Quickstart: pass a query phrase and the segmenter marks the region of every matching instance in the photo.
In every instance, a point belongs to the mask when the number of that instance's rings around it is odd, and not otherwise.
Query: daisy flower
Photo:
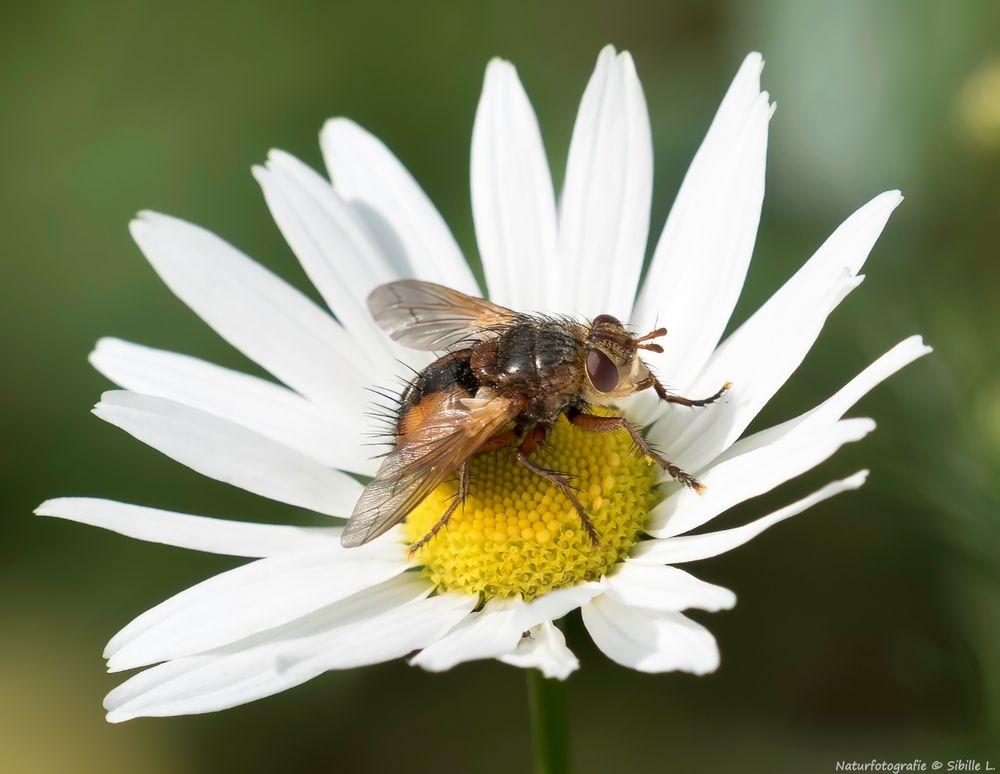
[[[775,524],[865,481],[863,470],[741,527],[694,532],[728,509],[804,473],[874,428],[872,420],[842,416],[871,388],[929,350],[917,336],[901,342],[815,409],[744,438],[747,426],[803,360],[832,310],[862,281],[860,270],[901,195],[883,192],[848,218],[762,307],[720,344],[748,269],[761,211],[768,126],[774,107],[760,87],[761,56],[751,53],[740,67],[681,186],[641,284],[652,197],[652,143],[647,108],[631,57],[608,46],[600,54],[575,121],[561,197],[556,199],[536,117],[511,63],[490,62],[473,127],[470,194],[489,299],[516,310],[620,318],[638,331],[669,328],[663,352],[642,354],[648,365],[681,396],[705,397],[729,380],[734,386],[717,404],[696,410],[663,403],[647,389],[617,406],[667,457],[706,485],[703,495],[679,485],[635,452],[627,432],[587,433],[561,420],[536,460],[570,474],[602,540],[593,547],[566,497],[514,464],[509,448],[474,458],[470,496],[441,533],[415,552],[408,551],[456,493],[454,482],[442,485],[391,532],[356,549],[340,545],[341,526],[379,462],[371,457],[370,388],[391,386],[407,367],[420,370],[433,356],[398,346],[372,322],[365,299],[379,285],[407,276],[436,282],[475,296],[483,295],[444,219],[397,158],[378,140],[349,119],[330,120],[320,138],[331,181],[279,150],[254,171],[276,223],[329,308],[323,308],[211,232],[166,215],[144,212],[130,225],[133,238],[166,285],[217,333],[276,378],[269,381],[182,355],[115,339],[100,340],[90,361],[122,389],[104,393],[95,414],[198,473],[280,502],[335,518],[327,528],[239,522],[93,498],[60,498],[41,504],[37,513],[103,527],[134,538],[255,560],[208,579],[144,612],[111,639],[105,652],[111,672],[145,667],[106,696],[108,720],[208,712],[246,703],[290,688],[323,673],[413,655],[410,662],[433,672],[487,657],[563,679],[579,666],[554,622],[577,608],[596,646],[616,663],[644,672],[712,672],[720,664],[716,640],[683,611],[731,608],[735,595],[675,566],[733,550]]]

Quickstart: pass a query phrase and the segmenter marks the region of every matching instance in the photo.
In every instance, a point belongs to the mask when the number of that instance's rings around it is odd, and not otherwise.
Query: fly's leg
[[[411,558],[416,552],[430,541],[447,523],[459,505],[463,504],[468,495],[469,481],[468,462],[464,462],[459,469],[459,490],[440,519],[425,536],[408,548],[408,554]],[[532,428],[523,437],[513,430],[508,430],[489,439],[476,451],[475,455],[489,452],[515,444],[520,440],[523,444],[531,442],[530,450],[533,450],[544,434],[539,428]]]
[[[667,460],[654,450],[634,425],[623,417],[609,416],[600,416],[583,413],[578,413],[570,417],[570,421],[576,426],[585,430],[599,432],[625,428],[628,431],[633,441],[643,454],[655,462],[673,478],[684,485],[689,487],[699,494],[703,493],[707,487],[695,478]],[[708,401],[716,399],[717,395]],[[719,394],[725,391],[726,387]]]
[[[664,401],[691,407],[699,407],[706,406],[716,401],[726,392],[732,387],[732,383],[727,381],[718,392],[708,398],[700,399],[691,399],[680,396],[669,394],[666,389],[658,380],[654,379],[653,384],[654,389],[659,398]]]
[[[464,461],[459,469],[459,487],[456,496],[452,499],[443,515],[427,534],[418,541],[410,546],[408,550],[408,556],[412,558],[415,553],[426,544],[445,526],[456,509],[465,502],[468,492],[469,482],[468,463]]]
[[[517,442],[519,438],[518,434],[513,430],[508,430],[497,435],[487,440],[475,453],[476,455],[493,451],[513,444]]]
[[[594,548],[600,547],[600,541],[595,528],[588,514],[578,499],[574,490],[567,482],[565,474],[539,466],[531,461],[528,456],[539,444],[546,433],[536,425],[526,433],[515,454],[516,461],[527,469],[554,485],[570,501],[577,513],[585,530],[589,537]]]
[[[589,516],[578,499],[574,491],[565,480],[564,474],[536,465],[519,449],[515,454],[517,462],[535,474],[548,481],[560,490],[572,504],[578,515],[594,547],[600,547],[600,542],[596,530]]]

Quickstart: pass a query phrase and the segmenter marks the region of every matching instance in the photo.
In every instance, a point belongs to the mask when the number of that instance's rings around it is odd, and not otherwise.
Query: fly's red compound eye
[[[619,374],[617,368],[610,358],[598,349],[590,349],[587,355],[586,366],[588,375],[594,387],[600,392],[605,393],[613,391],[617,387],[619,380]]]
[[[594,318],[592,322],[592,328],[596,328],[604,326],[611,326],[621,328],[621,324],[619,320],[611,315],[605,314],[601,314]]]

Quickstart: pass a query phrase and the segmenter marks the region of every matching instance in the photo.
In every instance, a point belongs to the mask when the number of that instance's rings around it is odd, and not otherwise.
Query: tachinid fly
[[[403,280],[376,287],[367,300],[374,319],[397,343],[419,350],[448,352],[418,373],[402,394],[395,429],[395,448],[386,455],[374,479],[366,486],[341,536],[344,547],[366,544],[400,522],[440,484],[457,471],[460,490],[432,529],[410,548],[415,551],[433,537],[446,523],[468,492],[468,460],[476,454],[511,446],[517,463],[550,482],[570,500],[595,546],[599,540],[590,518],[562,473],[536,465],[530,457],[562,415],[583,431],[627,430],[638,448],[679,482],[701,493],[704,485],[653,450],[637,428],[622,416],[599,416],[586,410],[591,406],[603,406],[651,387],[662,400],[687,406],[705,406],[719,399],[730,386],[727,382],[716,394],[698,401],[669,394],[638,355],[640,350],[663,352],[653,340],[667,334],[663,328],[635,337],[616,318],[602,313],[588,324],[557,317],[520,313],[436,284],[413,280]]]

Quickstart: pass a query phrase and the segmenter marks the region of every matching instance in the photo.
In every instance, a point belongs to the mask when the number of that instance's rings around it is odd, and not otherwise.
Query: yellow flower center
[[[415,552],[414,559],[423,565],[422,573],[443,591],[458,591],[492,597],[510,597],[520,593],[527,601],[555,589],[598,579],[629,553],[656,500],[657,468],[635,451],[627,431],[591,432],[574,427],[563,416],[545,443],[530,455],[537,465],[567,474],[601,541],[595,548],[570,500],[555,486],[517,463],[510,447],[471,458],[469,495],[438,534]],[[457,493],[457,478],[441,485],[407,516],[405,530],[408,543],[416,543],[432,529]]]

